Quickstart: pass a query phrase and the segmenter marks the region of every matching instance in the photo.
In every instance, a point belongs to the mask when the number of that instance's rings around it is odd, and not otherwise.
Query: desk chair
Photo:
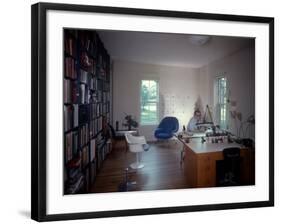
[[[223,155],[224,159],[219,161],[217,161],[216,165],[217,165],[216,169],[217,179],[217,186],[239,186],[240,184],[240,167],[241,161],[240,152],[240,148],[225,148],[223,151]]]
[[[125,133],[125,137],[129,147],[129,150],[134,153],[136,153],[136,161],[129,166],[133,169],[140,169],[144,167],[144,164],[141,163],[141,159],[140,158],[141,154],[143,151],[147,151],[149,149],[149,145],[148,145],[144,136],[134,136],[129,133]]]

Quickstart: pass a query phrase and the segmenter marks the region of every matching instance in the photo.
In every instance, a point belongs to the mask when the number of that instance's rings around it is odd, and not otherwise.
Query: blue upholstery
[[[154,134],[155,138],[160,139],[168,139],[173,137],[174,133],[175,133],[178,131],[179,127],[179,123],[177,118],[175,117],[167,117],[163,118],[158,127],[155,131]]]

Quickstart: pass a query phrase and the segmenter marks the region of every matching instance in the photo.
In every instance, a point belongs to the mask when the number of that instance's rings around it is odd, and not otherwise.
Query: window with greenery
[[[217,91],[218,107],[218,112],[219,124],[222,129],[228,129],[228,122],[227,103],[227,81],[226,77],[221,77],[217,79],[217,87],[218,93]]]
[[[141,97],[140,101],[141,103],[140,107],[141,111],[141,124],[145,125],[154,124],[158,124],[158,111],[159,97],[159,93],[158,89],[159,89],[158,81],[156,80],[142,80],[141,83]]]

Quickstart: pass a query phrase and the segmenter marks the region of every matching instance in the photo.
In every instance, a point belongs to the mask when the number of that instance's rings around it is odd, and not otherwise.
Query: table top
[[[184,132],[186,133],[181,132],[179,133],[178,133],[175,135],[178,139],[179,137],[177,136],[181,135],[183,139],[187,138],[191,139],[189,138],[199,138],[204,137],[206,136],[205,132]]]
[[[189,143],[183,143],[187,146],[194,152],[199,154],[202,153],[219,152],[224,150],[222,149],[234,147],[241,148],[242,146],[242,145],[235,143],[205,143],[207,142],[202,143],[201,141],[193,141]]]
[[[125,135],[125,133],[136,134],[138,133],[138,130],[118,130],[117,132],[116,130],[116,135],[120,136],[121,134],[122,136]]]

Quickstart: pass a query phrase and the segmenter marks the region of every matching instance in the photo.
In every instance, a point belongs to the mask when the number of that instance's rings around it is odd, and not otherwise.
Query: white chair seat
[[[133,163],[129,166],[133,169],[140,169],[144,167],[144,164],[141,163],[140,158],[140,154],[144,151],[144,147],[142,146],[147,145],[147,144],[144,136],[134,136],[129,133],[125,133],[125,137],[129,147],[129,149],[131,152],[136,153],[136,162]]]

